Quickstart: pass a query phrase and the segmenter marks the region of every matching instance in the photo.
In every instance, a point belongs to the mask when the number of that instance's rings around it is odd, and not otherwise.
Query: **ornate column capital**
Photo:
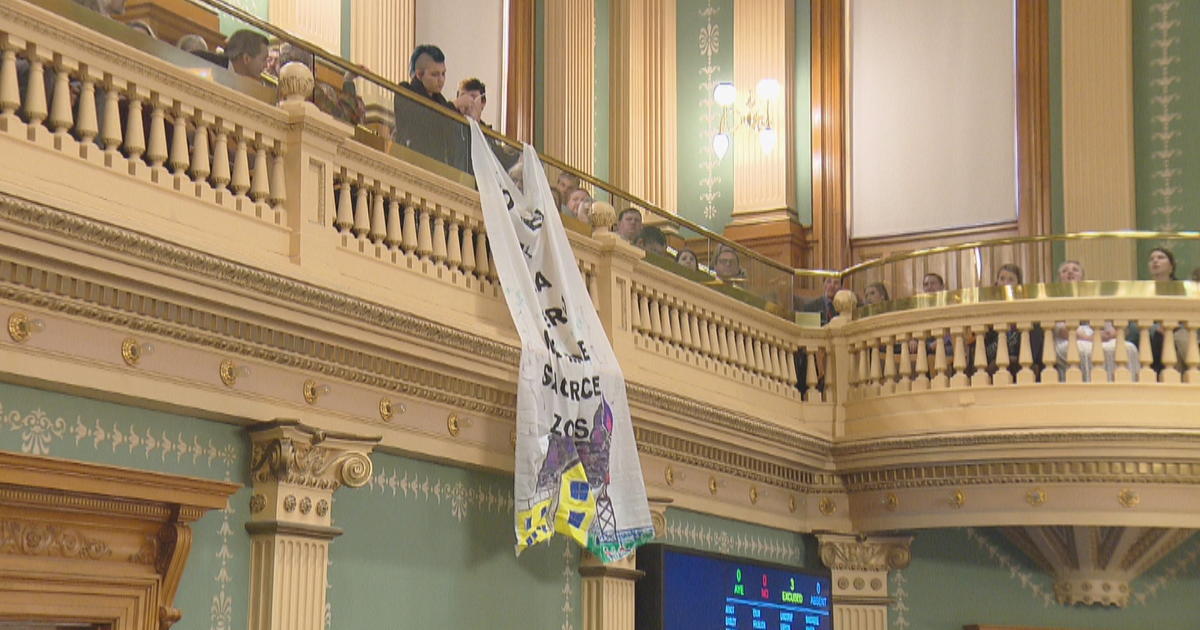
[[[252,480],[256,483],[281,483],[314,489],[332,491],[342,486],[361,487],[369,481],[373,469],[369,454],[382,437],[364,437],[327,432],[304,425],[297,420],[282,419],[249,428],[253,447],[250,460]]]
[[[651,515],[652,524],[657,538],[660,538],[666,534],[667,528],[667,523],[666,512],[670,505],[674,500],[673,498],[661,496],[648,497],[648,502]]]
[[[887,571],[906,568],[911,560],[911,543],[914,537],[866,537],[838,534],[818,534],[820,560],[830,569],[848,571]]]

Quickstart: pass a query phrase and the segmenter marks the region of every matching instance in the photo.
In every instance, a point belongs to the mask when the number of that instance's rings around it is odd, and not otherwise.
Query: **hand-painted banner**
[[[476,123],[472,122],[472,162],[496,270],[523,346],[518,383],[515,482],[515,529],[518,552],[553,536],[556,531],[569,535],[605,562],[620,559],[654,536],[629,412],[624,379],[581,276],[536,150],[526,144],[521,162],[522,182],[515,182],[501,166]]]

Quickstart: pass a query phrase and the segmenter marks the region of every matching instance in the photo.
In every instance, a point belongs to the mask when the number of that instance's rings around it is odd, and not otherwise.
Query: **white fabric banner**
[[[496,270],[523,346],[518,380],[515,482],[515,529],[518,552],[552,537],[556,531],[569,535],[605,562],[621,559],[654,536],[631,422],[623,375],[589,296],[559,216],[541,163],[533,147],[526,145],[520,163],[524,181],[515,183],[501,166],[476,122],[472,122],[472,162]]]

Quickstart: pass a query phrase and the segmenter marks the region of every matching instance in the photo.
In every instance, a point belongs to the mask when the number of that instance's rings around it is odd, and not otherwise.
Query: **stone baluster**
[[[150,127],[147,137],[147,145],[145,157],[156,178],[164,172],[164,164],[168,157],[165,116],[165,107],[161,95],[153,94],[150,101],[151,112],[150,119]]]
[[[712,357],[713,353],[712,347],[713,339],[710,329],[710,321],[701,313],[697,313],[697,326],[698,340],[697,342],[699,351],[706,361]]]
[[[55,70],[55,80],[49,114],[47,122],[57,139],[57,144],[61,142],[70,131],[73,124],[70,89],[70,74],[72,70],[65,59],[60,58]]]
[[[287,199],[286,190],[286,162],[284,158],[283,142],[277,140],[273,151],[269,187],[268,201],[272,208],[278,211],[284,211]]]
[[[1049,323],[1045,328],[1032,328],[1031,335],[1042,335],[1043,339],[1042,352],[1042,373],[1041,384],[1048,384],[1058,382],[1055,366],[1057,360],[1053,330],[1053,324]]]
[[[870,375],[870,357],[869,344],[864,341],[852,347],[851,351],[856,369],[852,384],[853,389],[856,393],[857,398],[861,400],[866,397],[867,387]]]
[[[931,381],[929,375],[929,368],[928,346],[925,340],[924,336],[931,336],[931,332],[926,332],[918,341],[917,347],[916,370],[913,385],[913,390],[919,391],[928,390],[931,386]],[[942,344],[942,340],[936,338],[935,347]]]
[[[435,207],[433,215],[432,246],[432,258],[437,263],[443,263],[447,256],[447,239],[443,209],[439,207]]]
[[[494,282],[498,282],[498,277],[496,269],[490,248],[487,249],[488,262],[488,266],[487,277],[490,281]]]
[[[384,240],[385,245],[390,249],[395,250],[401,243],[403,236],[400,202],[395,197],[395,190],[393,189],[387,203],[386,226]]]
[[[975,387],[982,387],[990,385],[992,381],[987,369],[986,346],[985,342],[987,325],[971,326],[971,332],[973,344],[972,363],[973,372],[970,378],[970,386]],[[1005,344],[1005,355],[1007,355],[1007,344]],[[996,351],[999,357],[999,343]],[[936,340],[935,343],[942,343],[942,340]],[[1008,374],[1007,369],[1003,373]]]
[[[870,368],[868,386],[867,390],[871,396],[876,397],[882,393],[882,383],[883,349],[881,345],[881,340],[876,339],[872,339],[869,349],[870,363]]]
[[[463,271],[468,274],[474,274],[476,270],[476,266],[475,247],[474,242],[475,238],[474,227],[470,222],[464,224],[462,243],[462,254],[463,258],[462,267]]]
[[[353,216],[353,205],[351,193],[351,185],[348,177],[343,171],[338,193],[334,226],[338,232],[344,233],[352,228],[354,223]]]
[[[711,330],[715,341],[713,345],[716,358],[720,362],[726,364],[730,363],[730,352],[724,324],[718,320],[714,319]]]
[[[128,91],[128,98],[126,122],[123,146],[127,157],[131,161],[131,169],[136,168],[132,162],[140,160],[147,147],[142,115],[144,98],[142,89],[131,84]]]
[[[672,343],[678,346],[683,346],[683,336],[682,327],[680,321],[680,307],[676,304],[672,304],[669,308],[669,323]]]
[[[1115,354],[1115,367],[1113,381],[1117,383],[1128,383],[1132,382],[1133,376],[1136,372],[1136,366],[1131,366],[1129,362],[1129,354],[1126,349],[1125,344],[1127,332],[1127,325],[1115,326],[1117,332]]]
[[[732,362],[740,369],[747,369],[747,360],[741,332],[736,329],[734,324],[730,323],[726,327],[731,358]]]
[[[370,211],[368,189],[365,182],[360,178],[357,183],[353,215],[353,225],[351,231],[356,238],[363,238],[370,228]]]
[[[1011,358],[1006,337],[1004,337],[1005,343],[997,343],[996,360],[997,369],[992,377],[993,384],[1008,385],[1014,382],[1013,376],[1007,367],[1011,362]],[[1003,324],[992,327],[996,332],[998,340],[1006,328]],[[977,352],[980,352],[986,362],[985,351],[977,347]]]
[[[1162,361],[1163,367],[1160,373],[1159,382],[1177,384],[1182,382],[1181,373],[1179,369],[1179,359],[1175,343],[1174,332],[1177,325],[1168,321],[1162,321]]]
[[[119,102],[120,88],[115,79],[109,75],[107,79],[103,116],[100,139],[110,160],[114,157],[123,140],[119,108]]]
[[[680,313],[680,324],[681,342],[684,348],[690,351],[694,351],[695,347],[695,334],[696,330],[694,317],[690,308],[683,306]]]
[[[219,192],[224,191],[229,184],[231,179],[228,144],[228,129],[223,121],[217,120],[214,127],[215,138],[213,142],[213,153],[212,170],[210,178],[213,188]]]
[[[883,357],[881,392],[885,394],[893,393],[897,390],[896,385],[896,365],[897,357],[895,353],[895,343],[896,337],[891,335],[883,337],[883,347],[881,352]]]
[[[940,343],[941,338],[948,334],[948,329],[938,329],[936,335],[939,341],[939,343],[935,343],[935,355],[933,371],[933,376],[931,380],[931,389],[943,389],[948,386],[947,369],[947,359],[945,353],[944,343]]]
[[[240,127],[236,129],[237,141],[229,187],[236,196],[241,197],[246,195],[250,187],[249,153],[247,137],[248,132]]]
[[[646,294],[646,301],[650,334],[654,339],[661,339],[662,335],[662,331],[659,307],[657,299],[651,294]]]
[[[953,373],[949,379],[951,387],[965,387],[970,384],[966,373],[967,360],[966,362],[966,344],[965,342],[968,328],[960,328],[953,333],[953,357],[952,361]]]
[[[264,203],[267,199],[270,192],[270,170],[268,164],[268,157],[270,142],[258,134],[256,138],[253,165],[250,180],[249,197],[256,203]]]
[[[400,248],[407,254],[412,254],[416,251],[418,243],[417,228],[417,209],[410,203],[406,203],[402,208],[403,216]]]
[[[193,144],[190,161],[189,172],[193,180],[199,184],[207,181],[211,173],[209,143],[209,126],[202,113],[196,112],[196,129],[193,135]]]
[[[822,393],[817,390],[819,381],[817,375],[817,364],[820,360],[822,355],[819,351],[808,352],[807,348],[803,351],[807,353],[807,358],[804,378],[807,389],[805,400],[819,402],[823,400]]]
[[[190,159],[188,143],[187,121],[188,117],[185,113],[181,104],[177,103],[174,112],[174,120],[167,164],[172,172],[176,177],[177,182],[184,178],[190,165]]]
[[[8,121],[12,120],[21,105],[20,98],[19,77],[16,65],[16,53],[7,40],[0,40],[0,44],[3,48],[0,54],[0,116],[4,119],[3,123],[7,129]]]
[[[1032,327],[1030,323],[1025,322],[1018,326],[1020,341],[1018,357],[1020,368],[1015,381],[1019,384],[1032,384],[1036,381],[1033,366],[1033,361],[1031,347],[1031,335]],[[1004,327],[997,335],[997,344],[1007,346],[1008,327]],[[1008,370],[1008,365],[998,365],[998,370]]]
[[[1195,384],[1200,383],[1200,348],[1198,348],[1198,336],[1196,326],[1191,321],[1186,324],[1188,335],[1187,348],[1184,360],[1186,370],[1184,376],[1184,381],[1190,384]],[[1118,339],[1118,353],[1122,353],[1120,340],[1124,337]]]
[[[370,215],[370,228],[368,232],[368,237],[372,243],[377,245],[382,243],[387,234],[386,216],[385,207],[385,199],[382,188],[382,184],[376,180],[375,184],[377,188],[373,189],[371,193],[372,199]]]
[[[462,266],[461,229],[461,223],[451,215],[448,222],[447,229],[447,246],[446,261],[451,270],[460,270]]]
[[[75,120],[75,132],[80,139],[81,151],[86,151],[99,133],[99,123],[97,118],[95,84],[95,78],[91,72],[85,68],[81,68],[80,75],[80,92],[77,105]]]
[[[1138,381],[1142,383],[1152,383],[1157,381],[1157,376],[1152,367],[1153,360],[1150,339],[1150,329],[1153,324],[1153,321],[1141,320],[1137,322],[1139,330],[1139,362]]]
[[[1077,327],[1070,321],[1064,323],[1068,337],[1067,342],[1065,379],[1066,383],[1076,384],[1084,381],[1078,349],[1078,338]],[[1049,382],[1050,368],[1054,363],[1047,365],[1043,378],[1043,382]],[[1094,341],[1099,342],[1098,331]]]
[[[477,237],[476,242],[476,253],[477,273],[481,279],[485,278],[489,280],[494,280],[495,271],[490,260],[490,250],[487,246],[487,237],[485,232],[480,232]]]
[[[1111,380],[1105,364],[1103,342],[1101,336],[1101,332],[1105,326],[1101,321],[1098,326],[1094,328],[1094,334],[1091,347],[1090,364],[1090,370],[1092,382],[1107,382]],[[1114,345],[1114,350],[1118,352],[1124,351],[1123,344],[1118,343]]]
[[[429,209],[423,203],[419,209],[419,214],[417,248],[417,254],[423,259],[428,259],[433,251],[432,227]]]
[[[914,339],[912,333],[906,333],[899,339],[900,347],[899,355],[898,376],[896,387],[896,392],[907,392],[912,390],[913,372],[913,368],[911,352],[911,345]],[[924,340],[922,339],[917,342],[923,344]]]
[[[636,288],[632,288],[630,295],[631,300],[630,317],[630,327],[634,334],[640,334],[644,332],[644,321],[643,316],[642,297]]]
[[[29,63],[25,94],[25,99],[23,111],[31,127],[39,126],[48,117],[47,98],[45,87],[45,67],[44,60],[37,46],[31,44],[28,48],[27,52]]]

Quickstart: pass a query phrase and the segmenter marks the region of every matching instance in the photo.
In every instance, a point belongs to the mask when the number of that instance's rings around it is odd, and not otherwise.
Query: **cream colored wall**
[[[1012,0],[982,0],[967,3],[954,0],[926,0],[920,3],[898,3],[891,0],[854,0],[849,3],[850,125],[850,200],[852,237],[867,237],[1010,221],[1016,219],[1014,17]]]
[[[440,0],[416,0],[416,44],[437,44],[447,56],[447,79],[443,94],[453,101],[459,81],[476,76],[487,86],[488,105],[483,113],[483,120],[495,128],[500,128],[501,104],[505,102],[504,76],[505,78],[503,29],[508,4],[507,0],[457,0],[451,3]]]

